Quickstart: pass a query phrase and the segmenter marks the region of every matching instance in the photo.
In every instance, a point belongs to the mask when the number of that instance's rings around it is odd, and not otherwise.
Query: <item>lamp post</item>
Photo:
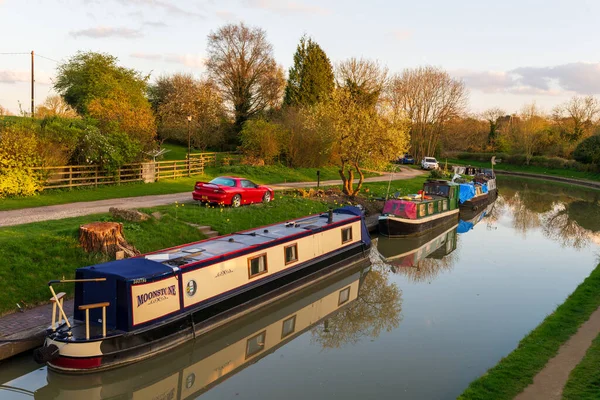
[[[191,144],[191,134],[190,125],[192,118],[191,114],[187,116],[188,134],[188,149],[187,160],[188,178],[190,175],[191,171],[190,164]]]

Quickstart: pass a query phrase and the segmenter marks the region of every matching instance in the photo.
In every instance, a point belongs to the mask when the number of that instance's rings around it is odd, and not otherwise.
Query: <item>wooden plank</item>
[[[108,302],[103,302],[99,303],[96,303],[84,305],[81,305],[77,308],[80,310],[85,310],[99,308],[103,307],[107,307],[111,304]]]

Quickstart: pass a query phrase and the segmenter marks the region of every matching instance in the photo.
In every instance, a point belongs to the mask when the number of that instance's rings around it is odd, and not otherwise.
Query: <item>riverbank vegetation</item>
[[[62,277],[73,277],[76,268],[106,261],[101,255],[85,253],[78,244],[78,229],[80,225],[96,221],[120,221],[107,214],[101,214],[0,228],[0,314],[16,311],[16,303],[26,307],[46,302],[49,296],[45,282]],[[159,211],[163,216],[159,219],[154,218],[141,222],[124,222],[124,235],[127,241],[143,253],[203,239],[203,235],[194,227],[188,224],[207,225],[223,234],[297,218],[347,204],[351,200],[337,188],[330,195],[318,194],[315,190],[305,189],[291,190],[285,193],[278,192],[273,202],[236,208],[200,206],[195,203],[180,203],[140,210],[149,213]],[[389,185],[391,191],[414,192],[423,185],[425,176],[412,179],[387,182],[365,183],[365,195],[354,199],[364,204],[370,202],[370,198],[384,196]],[[66,286],[60,289],[72,295],[72,286]]]
[[[600,305],[600,264],[576,289],[565,301],[536,328],[525,337],[521,341],[516,349],[478,379],[472,382],[458,399],[512,399],[533,382],[533,378],[559,350],[560,346],[567,341]],[[585,374],[585,364],[578,373]]]

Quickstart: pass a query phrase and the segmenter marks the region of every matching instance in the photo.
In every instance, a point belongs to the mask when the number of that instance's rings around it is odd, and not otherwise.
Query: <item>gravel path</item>
[[[108,212],[110,207],[127,208],[147,208],[179,202],[191,202],[191,191],[181,193],[123,198],[65,204],[6,211],[0,211],[0,226],[12,226],[21,224],[74,217]],[[375,177],[365,178],[365,182],[376,182],[403,179],[411,179],[424,173],[414,169],[406,168],[399,172]],[[317,186],[317,182],[293,182],[288,183],[268,185],[275,190],[283,190],[293,188]],[[341,185],[341,180],[320,181],[322,186]]]

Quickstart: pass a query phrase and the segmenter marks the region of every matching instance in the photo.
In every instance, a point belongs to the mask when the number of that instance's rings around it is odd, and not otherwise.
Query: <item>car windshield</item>
[[[405,154],[405,158],[412,158],[412,155],[407,154],[406,156]]]
[[[219,177],[214,179],[209,182],[211,184],[226,186],[231,187],[235,187],[235,183],[234,179],[228,178]]]
[[[425,161],[428,162],[436,162],[436,159],[434,158],[425,158]]]

